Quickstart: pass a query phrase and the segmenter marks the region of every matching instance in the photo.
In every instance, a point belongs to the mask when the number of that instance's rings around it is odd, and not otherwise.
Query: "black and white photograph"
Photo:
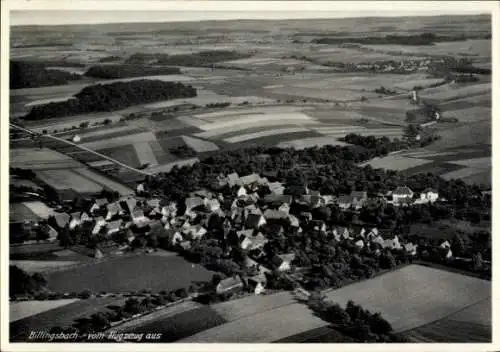
[[[273,344],[267,350],[299,344],[381,344],[399,351],[417,343],[422,350],[443,350],[445,344],[493,344],[492,273],[493,269],[492,162],[493,91],[498,91],[499,77],[492,78],[500,47],[495,46],[497,1],[310,2],[200,2],[137,1],[133,2],[100,1],[101,6],[87,7],[84,0],[59,7],[35,1],[6,1],[2,10],[2,74],[2,309],[2,350],[13,351],[16,345],[61,344],[107,344],[105,349],[140,348],[145,344],[172,351],[180,344],[210,344],[215,352],[218,344]]]

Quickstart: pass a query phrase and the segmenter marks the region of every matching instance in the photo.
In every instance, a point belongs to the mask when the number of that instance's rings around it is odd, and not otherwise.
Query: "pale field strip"
[[[344,287],[326,294],[327,299],[345,306],[348,300],[352,300],[372,312],[381,312],[383,317],[392,325],[395,331],[409,330],[445,317],[466,307],[491,297],[491,282],[472,277],[417,265],[411,265],[404,268],[367,280]]]
[[[10,260],[9,263],[10,265],[14,265],[30,273],[41,272],[55,268],[59,268],[74,265],[80,263],[76,261],[57,261],[35,260]]]
[[[462,98],[466,98],[473,95],[482,95],[491,92],[493,86],[489,83],[481,83],[462,87],[458,87],[454,85],[447,85],[434,88],[430,88],[423,91],[420,95],[422,98],[426,98],[440,100],[448,100]]]
[[[385,136],[389,138],[392,137],[401,137],[405,134],[400,129],[390,130],[375,130],[367,129],[365,130],[354,131],[338,132],[329,132],[331,133],[320,132],[318,133],[324,134],[329,136],[340,137],[345,137],[346,135],[350,133],[354,133],[363,136],[370,136],[381,137]]]
[[[94,181],[99,184],[119,193],[121,195],[126,195],[135,194],[134,190],[108,178],[101,175],[87,168],[77,168],[72,170],[73,172],[78,174],[84,177]]]
[[[150,148],[151,148],[153,152],[156,156],[161,155],[165,153],[164,150],[158,141],[159,140],[154,140],[149,142]]]
[[[47,170],[43,171],[37,171],[36,173],[37,177],[50,186],[58,190],[72,189],[80,193],[97,193],[101,191],[102,187],[94,182],[73,172],[73,170]]]
[[[120,126],[108,128],[103,128],[98,130],[94,130],[90,132],[77,133],[82,139],[92,137],[106,136],[106,135],[120,132],[133,131],[137,130],[137,127],[132,125],[122,125],[124,126]]]
[[[43,219],[47,219],[52,215],[56,213],[53,209],[49,207],[44,203],[40,201],[34,201],[30,202],[23,202],[22,204],[26,207],[32,212],[39,217]]]
[[[120,324],[109,329],[109,331],[123,332],[126,333],[135,328],[146,324],[151,321],[156,320],[163,319],[174,316],[178,314],[193,310],[202,306],[202,304],[191,301],[186,301],[181,303],[172,305],[172,306],[162,309],[138,318],[130,320],[122,324]]]
[[[199,126],[205,125],[206,123],[206,121],[201,120],[194,118],[190,116],[184,115],[185,116],[181,116],[177,117],[177,120],[187,125],[199,128]]]
[[[432,47],[426,46],[399,45],[395,44],[379,45],[363,45],[366,47],[374,49],[378,51],[380,50],[388,52],[403,52],[407,54],[418,53],[416,54],[440,55],[459,54],[463,53],[472,54],[477,54],[483,56],[487,56],[491,57],[491,40],[483,39],[474,39],[458,42],[442,42],[436,43]]]
[[[9,323],[19,320],[53,309],[78,301],[78,299],[62,299],[58,300],[36,301],[9,302]]]
[[[404,112],[407,110],[413,109],[415,106],[411,104],[408,98],[406,97],[403,98],[399,97],[395,99],[391,97],[386,99],[378,99],[370,100],[363,102],[357,102],[352,105],[364,109],[364,110],[368,116],[371,108],[381,108],[395,110],[400,110],[403,112],[402,119],[404,119]]]
[[[235,137],[228,138],[224,139],[225,142],[232,143],[237,143],[260,138],[269,136],[286,134],[290,133],[303,132],[309,131],[309,129],[301,127],[294,127],[296,128],[275,129],[271,130],[245,134]]]
[[[492,301],[490,296],[489,298],[485,299],[480,302],[460,311],[449,316],[446,318],[455,321],[463,321],[463,322],[480,324],[488,326],[492,326]]]
[[[211,306],[218,314],[228,321],[232,321],[274,309],[284,306],[296,303],[295,297],[290,292],[287,291],[264,295],[257,295],[247,296],[243,298],[215,304]]]
[[[195,342],[201,342],[205,343],[218,342],[232,343],[271,342],[293,335],[313,329],[329,325],[325,321],[312,314],[311,310],[305,304],[299,303],[289,305],[236,320],[227,323],[204,331],[179,341],[180,343]]]
[[[383,75],[378,77],[360,76],[337,77],[318,80],[313,80],[294,84],[295,87],[306,88],[331,89],[350,89],[359,91],[364,90],[368,91],[383,86],[387,88],[405,82],[408,78],[407,76],[395,75]],[[420,75],[415,77],[415,79],[420,79],[424,78]]]
[[[47,161],[69,161],[74,160],[69,157],[63,154],[58,152],[51,149],[25,148],[11,148],[10,151],[10,158],[9,158],[11,162],[17,162],[21,164],[31,164],[40,160]]]
[[[489,103],[491,104],[492,99],[492,95],[491,90],[490,92],[482,94],[474,95],[476,96],[457,98],[456,100],[461,102],[465,102],[477,104],[485,103]],[[450,103],[455,101],[454,99],[450,99],[449,101]]]
[[[444,113],[446,117],[453,117],[457,118],[461,122],[473,122],[482,119],[490,118],[492,115],[492,107],[474,106],[476,107],[465,108],[467,109],[448,110]]]
[[[424,159],[410,158],[402,156],[396,155],[392,155],[381,158],[374,158],[367,162],[359,164],[361,167],[369,165],[373,168],[378,169],[378,168],[394,170],[401,171],[414,167],[430,163],[432,161]]]
[[[89,149],[95,150],[113,148],[135,143],[148,142],[156,139],[154,133],[150,132],[142,132],[129,135],[111,138],[95,141],[84,143],[79,144]]]
[[[115,163],[108,160],[98,160],[100,161],[90,162],[88,164],[89,166],[97,168],[101,167],[112,166],[110,165],[115,165]]]
[[[360,126],[351,126],[347,125],[345,126],[339,125],[338,127],[328,126],[324,126],[314,127],[313,129],[318,132],[327,134],[330,133],[337,133],[335,132],[344,133],[356,133],[357,131],[361,131],[368,130],[364,127]]]
[[[194,136],[202,138],[213,138],[230,133],[245,130],[251,128],[272,127],[276,127],[276,128],[285,126],[294,125],[302,127],[310,127],[318,124],[320,122],[311,120],[312,121],[293,122],[295,121],[278,121],[266,119],[267,120],[257,122],[251,121],[240,122],[238,125],[217,129],[211,130],[204,132],[194,134]]]
[[[204,123],[226,122],[233,121],[238,118],[243,119],[248,119],[257,116],[261,116],[265,114],[262,112],[253,112],[251,113],[241,113],[239,114],[237,113],[225,115],[219,117],[215,117],[205,118],[199,116],[201,115],[195,115],[197,119],[201,119],[202,120],[206,122]]]
[[[459,160],[449,161],[449,163],[455,164],[467,167],[478,168],[484,168],[488,169],[491,168],[492,164],[492,158],[490,157],[483,157],[479,158],[476,158]]]
[[[49,70],[53,70],[64,71],[70,73],[82,75],[86,72],[80,68],[76,67],[48,67],[45,69]]]
[[[322,88],[299,88],[290,86],[286,88],[274,89],[273,88],[272,92],[278,94],[282,94],[290,96],[302,97],[304,99],[322,99],[338,101],[344,101],[359,100],[363,96],[369,99],[372,98],[377,97],[377,94],[368,91],[364,92],[344,89],[338,88],[330,90]]]
[[[133,147],[141,164],[141,165],[148,164],[153,165],[157,165],[158,163],[155,155],[151,147],[150,146],[149,142],[141,142],[139,143],[135,143],[134,142]]]
[[[219,150],[219,147],[215,144],[211,142],[188,136],[182,136],[182,138],[186,145],[187,145],[198,153]]]
[[[118,122],[123,116],[116,114],[109,114],[106,116],[99,116],[89,115],[81,116],[78,118],[73,118],[73,117],[66,119],[65,117],[63,120],[59,119],[54,122],[54,120],[50,121],[42,122],[34,126],[28,128],[36,132],[41,133],[45,130],[50,132],[56,130],[61,131],[65,129],[72,129],[79,127],[80,123],[89,121],[90,125],[103,123],[104,121],[108,119],[112,122]],[[74,130],[76,134],[79,130]]]
[[[270,106],[268,107],[259,107],[251,108],[233,109],[215,112],[192,115],[196,118],[205,119],[217,119],[221,117],[232,116],[242,116],[256,114],[282,113],[289,112],[295,112],[305,110],[309,107],[289,106]]]
[[[440,175],[440,177],[446,180],[456,179],[460,179],[475,175],[484,171],[484,169],[482,168],[465,167],[465,168],[450,172]]]
[[[280,60],[276,58],[256,57],[250,57],[252,58],[247,58],[235,60],[225,61],[221,63],[227,64],[244,65],[245,65],[266,64],[275,62]]]
[[[312,120],[312,118],[302,113],[296,112],[290,112],[286,113],[273,113],[261,115],[251,115],[251,121],[240,121],[240,119],[228,121],[209,123],[198,127],[204,130],[207,131],[218,129],[230,128],[240,124],[257,124],[261,122],[270,120],[277,121],[283,121],[287,122],[294,121],[308,121]]]
[[[66,97],[61,97],[44,99],[32,101],[24,105],[26,107],[33,107],[31,106],[46,104],[51,103],[62,102],[67,101],[71,99],[74,99],[74,97],[70,96]]]
[[[314,137],[299,139],[288,141],[282,142],[277,145],[277,147],[282,148],[286,148],[303,149],[318,146],[316,147],[321,147],[325,145],[347,146],[351,144],[349,144],[338,140],[333,137],[327,136],[329,137]]]
[[[166,164],[154,166],[154,167],[147,168],[146,171],[150,172],[151,173],[155,173],[170,172],[173,167],[177,165],[180,169],[183,166],[190,166],[200,161],[198,158],[189,158],[191,159],[180,160]]]

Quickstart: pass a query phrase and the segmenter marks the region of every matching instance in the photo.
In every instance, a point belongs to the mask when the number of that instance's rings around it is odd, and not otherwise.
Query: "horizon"
[[[467,16],[490,16],[492,14],[480,9],[476,12],[466,11],[443,11],[439,13],[435,11],[422,11],[418,13],[409,10],[405,11],[386,12],[373,10],[357,11],[239,11],[193,11],[189,10],[161,11],[132,11],[122,10],[118,11],[104,10],[22,10],[13,10],[10,14],[10,27],[21,27],[40,26],[47,27],[66,26],[120,24],[173,23],[227,22],[234,21],[276,21],[299,20],[311,20],[381,18],[433,17],[448,16],[454,17]]]

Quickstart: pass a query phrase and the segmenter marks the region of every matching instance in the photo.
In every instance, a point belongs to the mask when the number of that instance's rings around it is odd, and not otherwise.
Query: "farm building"
[[[244,284],[242,280],[239,276],[235,276],[237,277],[232,277],[224,279],[225,280],[220,281],[216,287],[216,293],[219,294],[223,294],[237,291],[243,288]]]
[[[260,273],[258,275],[252,276],[247,279],[247,284],[249,288],[250,289],[257,295],[262,293],[265,291],[265,287],[267,282],[267,280],[264,274]]]
[[[412,199],[414,194],[412,190],[409,187],[405,186],[398,186],[392,193],[393,202],[397,204],[397,203],[401,203]]]
[[[277,270],[282,272],[291,270],[291,265],[292,261],[296,258],[294,253],[290,253],[288,254],[276,255],[272,260],[273,263],[277,269]]]

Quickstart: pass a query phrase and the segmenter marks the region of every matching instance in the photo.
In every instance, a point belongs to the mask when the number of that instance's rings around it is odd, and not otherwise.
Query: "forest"
[[[432,33],[420,33],[422,34],[400,35],[389,35],[378,37],[327,37],[315,38],[310,42],[317,44],[336,44],[357,43],[367,45],[386,45],[390,44],[403,45],[433,45],[438,42],[445,42],[462,41],[470,38],[464,35],[446,36],[436,35]]]
[[[85,72],[85,76],[106,79],[114,79],[134,77],[147,76],[161,75],[180,74],[181,72],[179,68],[166,66],[162,67],[156,67],[132,64],[114,64],[112,65],[98,65],[92,66]]]
[[[45,65],[41,63],[16,61],[12,60],[10,62],[10,89],[31,88],[58,85],[64,85],[72,81],[78,80],[82,79],[80,75],[58,70],[48,70]]]
[[[74,96],[76,99],[60,102],[53,102],[46,104],[34,106],[27,115],[22,118],[26,120],[39,120],[47,118],[61,117],[96,112],[107,112],[126,108],[133,105],[148,103],[179,98],[188,98],[197,96],[197,92],[194,87],[177,82],[167,82],[159,80],[148,80],[143,79],[126,82],[118,82],[106,84],[98,84],[85,87],[78,93]]]

